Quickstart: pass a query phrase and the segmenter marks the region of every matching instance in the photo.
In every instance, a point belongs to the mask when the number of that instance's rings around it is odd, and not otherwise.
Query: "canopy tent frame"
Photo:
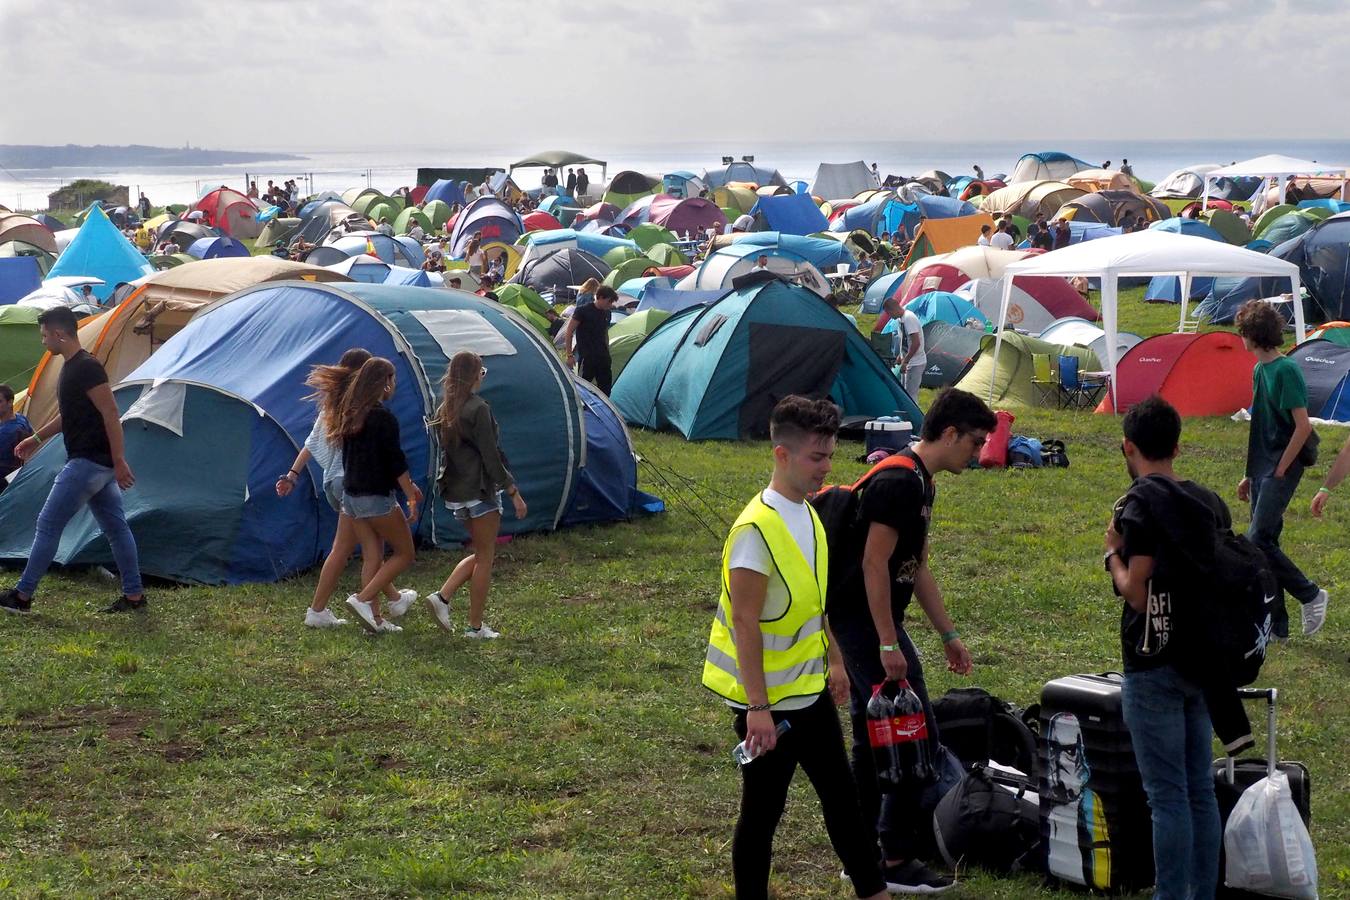
[[[1211,181],[1218,178],[1249,177],[1258,176],[1263,179],[1263,187],[1268,180],[1278,189],[1278,204],[1285,204],[1289,177],[1339,177],[1342,181],[1341,200],[1347,200],[1347,184],[1350,180],[1350,167],[1321,164],[1313,161],[1275,155],[1268,155],[1218,168],[1204,174],[1203,179],[1202,208],[1208,208]]]
[[[510,164],[507,174],[510,175],[516,168],[544,168],[557,169],[568,166],[593,165],[600,165],[602,169],[601,182],[607,182],[607,162],[568,151],[545,151]],[[551,156],[555,159],[544,159]]]
[[[997,320],[994,363],[997,368],[1014,280],[1019,276],[1099,277],[1101,282],[1101,311],[1111,388],[1112,408],[1116,408],[1117,391],[1116,376],[1118,357],[1118,281],[1120,277],[1167,275],[1180,278],[1182,287],[1181,313],[1178,331],[1184,330],[1188,294],[1192,277],[1244,277],[1249,276],[1288,277],[1291,282],[1297,343],[1306,339],[1306,324],[1301,296],[1300,271],[1297,265],[1242,248],[1219,245],[1220,250],[1198,245],[1216,245],[1212,240],[1181,235],[1166,235],[1166,250],[1195,250],[1198,258],[1203,259],[1206,250],[1221,253],[1229,259],[1221,263],[1178,266],[1174,264],[1149,265],[1142,261],[1132,264],[1105,264],[1089,262],[1091,257],[1106,257],[1125,242],[1132,248],[1137,243],[1147,252],[1163,233],[1138,232],[1103,239],[1046,254],[1034,256],[1009,265],[1005,270],[1002,296]],[[1242,265],[1243,253],[1253,258],[1249,265]],[[1196,242],[1178,247],[1174,242]],[[992,387],[989,402],[993,402]]]

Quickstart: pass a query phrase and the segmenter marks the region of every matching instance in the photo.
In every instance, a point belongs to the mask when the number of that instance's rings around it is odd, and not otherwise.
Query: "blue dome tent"
[[[614,384],[612,401],[629,423],[651,428],[677,430],[688,440],[755,438],[767,434],[768,417],[775,403],[788,393],[830,397],[848,415],[880,416],[900,412],[918,427],[922,418],[917,406],[848,319],[808,290],[790,284],[772,275],[756,274],[738,280],[738,287],[718,300],[677,313],[660,325],[639,347]]]
[[[606,404],[587,401],[547,343],[509,308],[460,292],[379,285],[279,282],[240,291],[202,312],[114,390],[124,416],[128,458],[139,479],[124,500],[146,573],[185,582],[230,583],[277,580],[316,564],[330,544],[336,521],[321,493],[319,470],[310,464],[289,499],[275,497],[275,473],[286,470],[312,425],[315,409],[303,381],[312,365],[333,362],[349,347],[362,346],[394,363],[398,387],[386,404],[398,419],[411,475],[432,498],[440,448],[425,423],[433,416],[441,378],[453,353],[467,348],[486,356],[495,374],[482,388],[502,424],[502,443],[531,509],[526,520],[505,519],[503,533],[545,532],[566,524],[627,518],[649,503],[636,489],[635,464],[623,465],[622,425]],[[0,497],[0,558],[15,560],[27,557],[37,513],[65,457],[59,437],[43,448]],[[78,514],[65,533],[56,561],[65,564],[107,564],[111,553],[87,510]],[[414,527],[420,542],[442,547],[466,537],[459,523],[434,499]]]
[[[221,236],[204,238],[195,241],[185,250],[189,255],[201,260],[228,257],[247,257],[252,255],[244,244],[233,238]]]
[[[450,238],[450,252],[457,257],[462,256],[469,239],[476,233],[481,233],[482,243],[497,241],[509,244],[515,243],[524,230],[520,217],[509,205],[495,197],[480,197],[463,210],[456,219]]]
[[[1199,220],[1181,217],[1174,217],[1152,223],[1150,229],[1195,236],[1221,242],[1225,242],[1221,234],[1210,225]],[[1181,303],[1181,282],[1177,276],[1153,276],[1149,281],[1143,298],[1150,302]],[[1210,277],[1196,277],[1192,279],[1189,300],[1196,300],[1204,297],[1213,289],[1214,279]]]
[[[451,206],[458,204],[463,206],[465,197],[461,183],[448,179],[439,179],[430,186],[423,198],[423,205],[437,199]]]
[[[761,196],[750,211],[766,229],[784,234],[804,236],[827,230],[830,224],[810,195],[795,193],[785,195]]]

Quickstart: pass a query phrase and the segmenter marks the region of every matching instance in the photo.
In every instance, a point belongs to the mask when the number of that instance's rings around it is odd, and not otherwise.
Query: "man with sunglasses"
[[[885,681],[907,680],[924,705],[931,745],[935,752],[938,738],[918,653],[903,624],[906,608],[914,597],[940,637],[949,670],[964,675],[971,671],[971,659],[945,607],[940,589],[929,567],[928,533],[935,496],[933,475],[942,472],[959,474],[974,462],[997,419],[987,405],[973,394],[950,388],[940,394],[924,418],[920,442],[901,451],[905,463],[880,471],[858,490],[855,522],[841,534],[832,535],[829,615],[848,670],[851,689],[852,761],[864,817],[880,840],[888,889],[893,893],[920,894],[943,892],[955,884],[952,879],[933,871],[917,858],[921,784],[909,784],[882,797],[869,747],[866,708],[873,687]]]

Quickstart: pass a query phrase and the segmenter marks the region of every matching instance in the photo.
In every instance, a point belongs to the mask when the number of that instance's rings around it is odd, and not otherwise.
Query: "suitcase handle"
[[[1267,703],[1267,763],[1268,777],[1274,776],[1277,766],[1276,713],[1278,697],[1278,688],[1241,688],[1236,692],[1241,700],[1259,700],[1264,699]],[[1230,784],[1235,784],[1235,766],[1234,757],[1228,756],[1226,761],[1227,775]]]

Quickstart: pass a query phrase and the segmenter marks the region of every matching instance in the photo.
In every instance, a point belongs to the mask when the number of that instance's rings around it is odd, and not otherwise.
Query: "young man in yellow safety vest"
[[[829,837],[859,898],[887,897],[876,850],[862,821],[835,705],[848,698],[848,683],[842,660],[829,637],[824,606],[828,569],[828,551],[824,527],[805,498],[820,488],[831,467],[839,421],[839,410],[830,402],[789,395],[775,406],[769,423],[775,468],[768,488],[752,499],[733,525],[723,551],[720,598],[709,641],[702,682],[733,708],[734,728],[753,758],[742,766],[742,800],[731,852],[737,898],[767,898],[773,838],[797,765],[805,771],[820,799]]]

